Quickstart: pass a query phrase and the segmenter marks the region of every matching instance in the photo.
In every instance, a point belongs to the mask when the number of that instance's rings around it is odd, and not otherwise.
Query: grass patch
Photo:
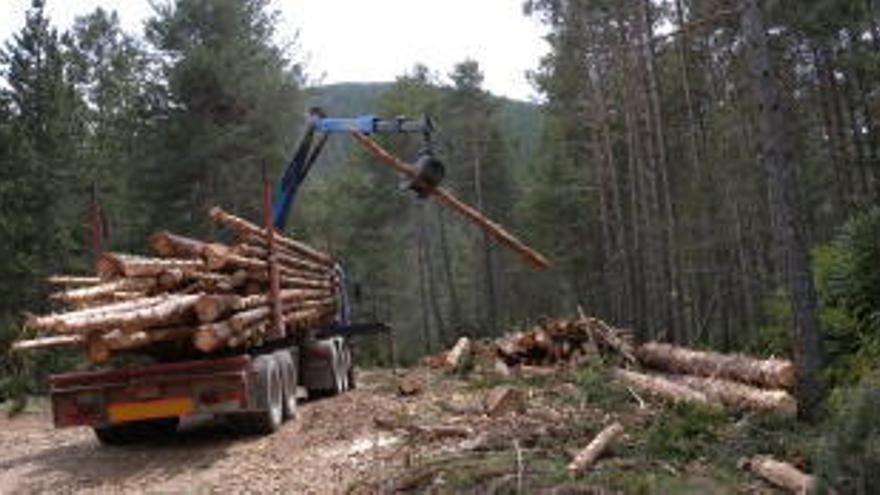
[[[656,417],[654,422],[644,435],[646,453],[655,459],[660,459],[680,461],[688,461],[708,455],[721,439],[722,434],[721,430],[729,421],[727,415],[721,410],[698,405],[686,404],[676,404],[665,409]]]

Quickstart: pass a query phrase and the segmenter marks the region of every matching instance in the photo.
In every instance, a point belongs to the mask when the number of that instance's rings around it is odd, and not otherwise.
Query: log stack
[[[195,352],[211,353],[226,348],[256,346],[268,341],[287,337],[298,329],[328,325],[336,318],[340,301],[340,273],[332,257],[304,243],[258,226],[219,208],[210,211],[211,219],[237,235],[235,244],[223,244],[194,239],[167,232],[158,232],[149,239],[155,257],[121,253],[104,253],[97,262],[95,277],[53,276],[47,282],[60,289],[49,297],[67,307],[64,311],[46,315],[30,315],[24,325],[39,334],[37,338],[16,342],[12,348],[19,350],[65,347],[82,347],[93,362],[105,362],[118,352],[151,349],[160,343],[174,342]]]

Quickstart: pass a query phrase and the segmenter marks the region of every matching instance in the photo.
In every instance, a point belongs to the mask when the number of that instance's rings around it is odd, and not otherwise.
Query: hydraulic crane
[[[434,129],[432,120],[427,116],[417,119],[398,117],[383,119],[370,114],[353,118],[328,118],[320,108],[312,108],[309,113],[304,133],[289,164],[286,169],[276,192],[273,207],[273,224],[278,229],[283,229],[296,200],[298,191],[324,147],[330,135],[336,133],[358,133],[364,135],[381,134],[420,134],[422,138],[422,145],[415,163],[418,175],[409,181],[408,187],[421,197],[426,197],[436,188],[445,176],[445,166],[434,155],[432,136]]]

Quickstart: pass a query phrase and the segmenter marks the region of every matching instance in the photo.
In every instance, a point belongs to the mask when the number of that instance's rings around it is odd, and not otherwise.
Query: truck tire
[[[281,368],[273,355],[261,355],[256,358],[253,365],[256,373],[256,382],[254,391],[256,395],[259,410],[248,414],[249,429],[254,433],[264,435],[273,433],[281,426],[283,419],[283,390]]]
[[[128,445],[153,439],[172,434],[176,432],[179,424],[179,418],[177,417],[148,420],[131,422],[113,425],[94,427],[94,432],[98,440],[104,445],[115,446]]]
[[[297,387],[298,379],[296,366],[291,352],[287,350],[278,350],[273,355],[279,365],[282,382],[283,394],[282,401],[283,409],[282,414],[284,420],[292,419],[296,416],[297,398]]]

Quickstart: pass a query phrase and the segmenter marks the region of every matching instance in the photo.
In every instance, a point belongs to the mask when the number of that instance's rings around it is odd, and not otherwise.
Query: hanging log
[[[793,396],[784,390],[767,390],[727,380],[692,376],[688,375],[666,375],[667,379],[702,392],[711,400],[721,402],[726,406],[738,409],[747,409],[773,411],[788,415],[796,414],[797,405]]]
[[[621,423],[615,422],[605,428],[582,450],[577,454],[567,467],[570,473],[575,474],[593,465],[609,446],[613,442],[623,433],[624,429]]]
[[[751,472],[774,485],[784,489],[791,493],[802,495],[813,492],[816,487],[816,481],[814,477],[806,474],[793,466],[787,463],[779,461],[769,456],[755,456],[749,459],[740,462],[741,467]]]
[[[215,221],[243,235],[248,235],[264,236],[268,233],[265,229],[258,226],[241,218],[231,214],[218,207],[213,207],[209,213],[210,217]],[[325,266],[332,268],[335,263],[329,256],[306,245],[278,234],[275,239],[280,245],[287,249]]]
[[[641,345],[635,354],[645,366],[674,373],[700,375],[698,376],[723,378],[775,389],[792,390],[795,380],[795,367],[791,361],[778,359],[761,360],[742,355],[729,355],[712,352],[700,351],[654,342]]]
[[[205,242],[174,234],[167,231],[161,231],[151,236],[149,241],[151,247],[155,253],[162,257],[169,258],[199,258],[206,244]]]
[[[615,378],[625,384],[653,394],[664,399],[674,402],[685,402],[705,404],[713,403],[704,393],[683,385],[659,376],[648,375],[621,369],[615,369],[613,374]]]
[[[175,268],[185,270],[200,271],[205,269],[204,263],[200,260],[168,258],[152,258],[134,255],[118,253],[104,253],[98,261],[97,266],[98,275],[104,279],[109,279],[121,277],[154,277],[160,275],[163,271]]]
[[[437,201],[460,214],[483,230],[488,235],[504,246],[518,254],[526,261],[535,268],[541,270],[549,268],[550,264],[545,257],[528,246],[477,210],[456,198],[446,188],[438,187],[431,192],[431,196]],[[352,132],[353,136],[369,151],[378,159],[409,179],[416,179],[418,175],[416,167],[399,159],[391,154],[374,141],[359,132]]]

